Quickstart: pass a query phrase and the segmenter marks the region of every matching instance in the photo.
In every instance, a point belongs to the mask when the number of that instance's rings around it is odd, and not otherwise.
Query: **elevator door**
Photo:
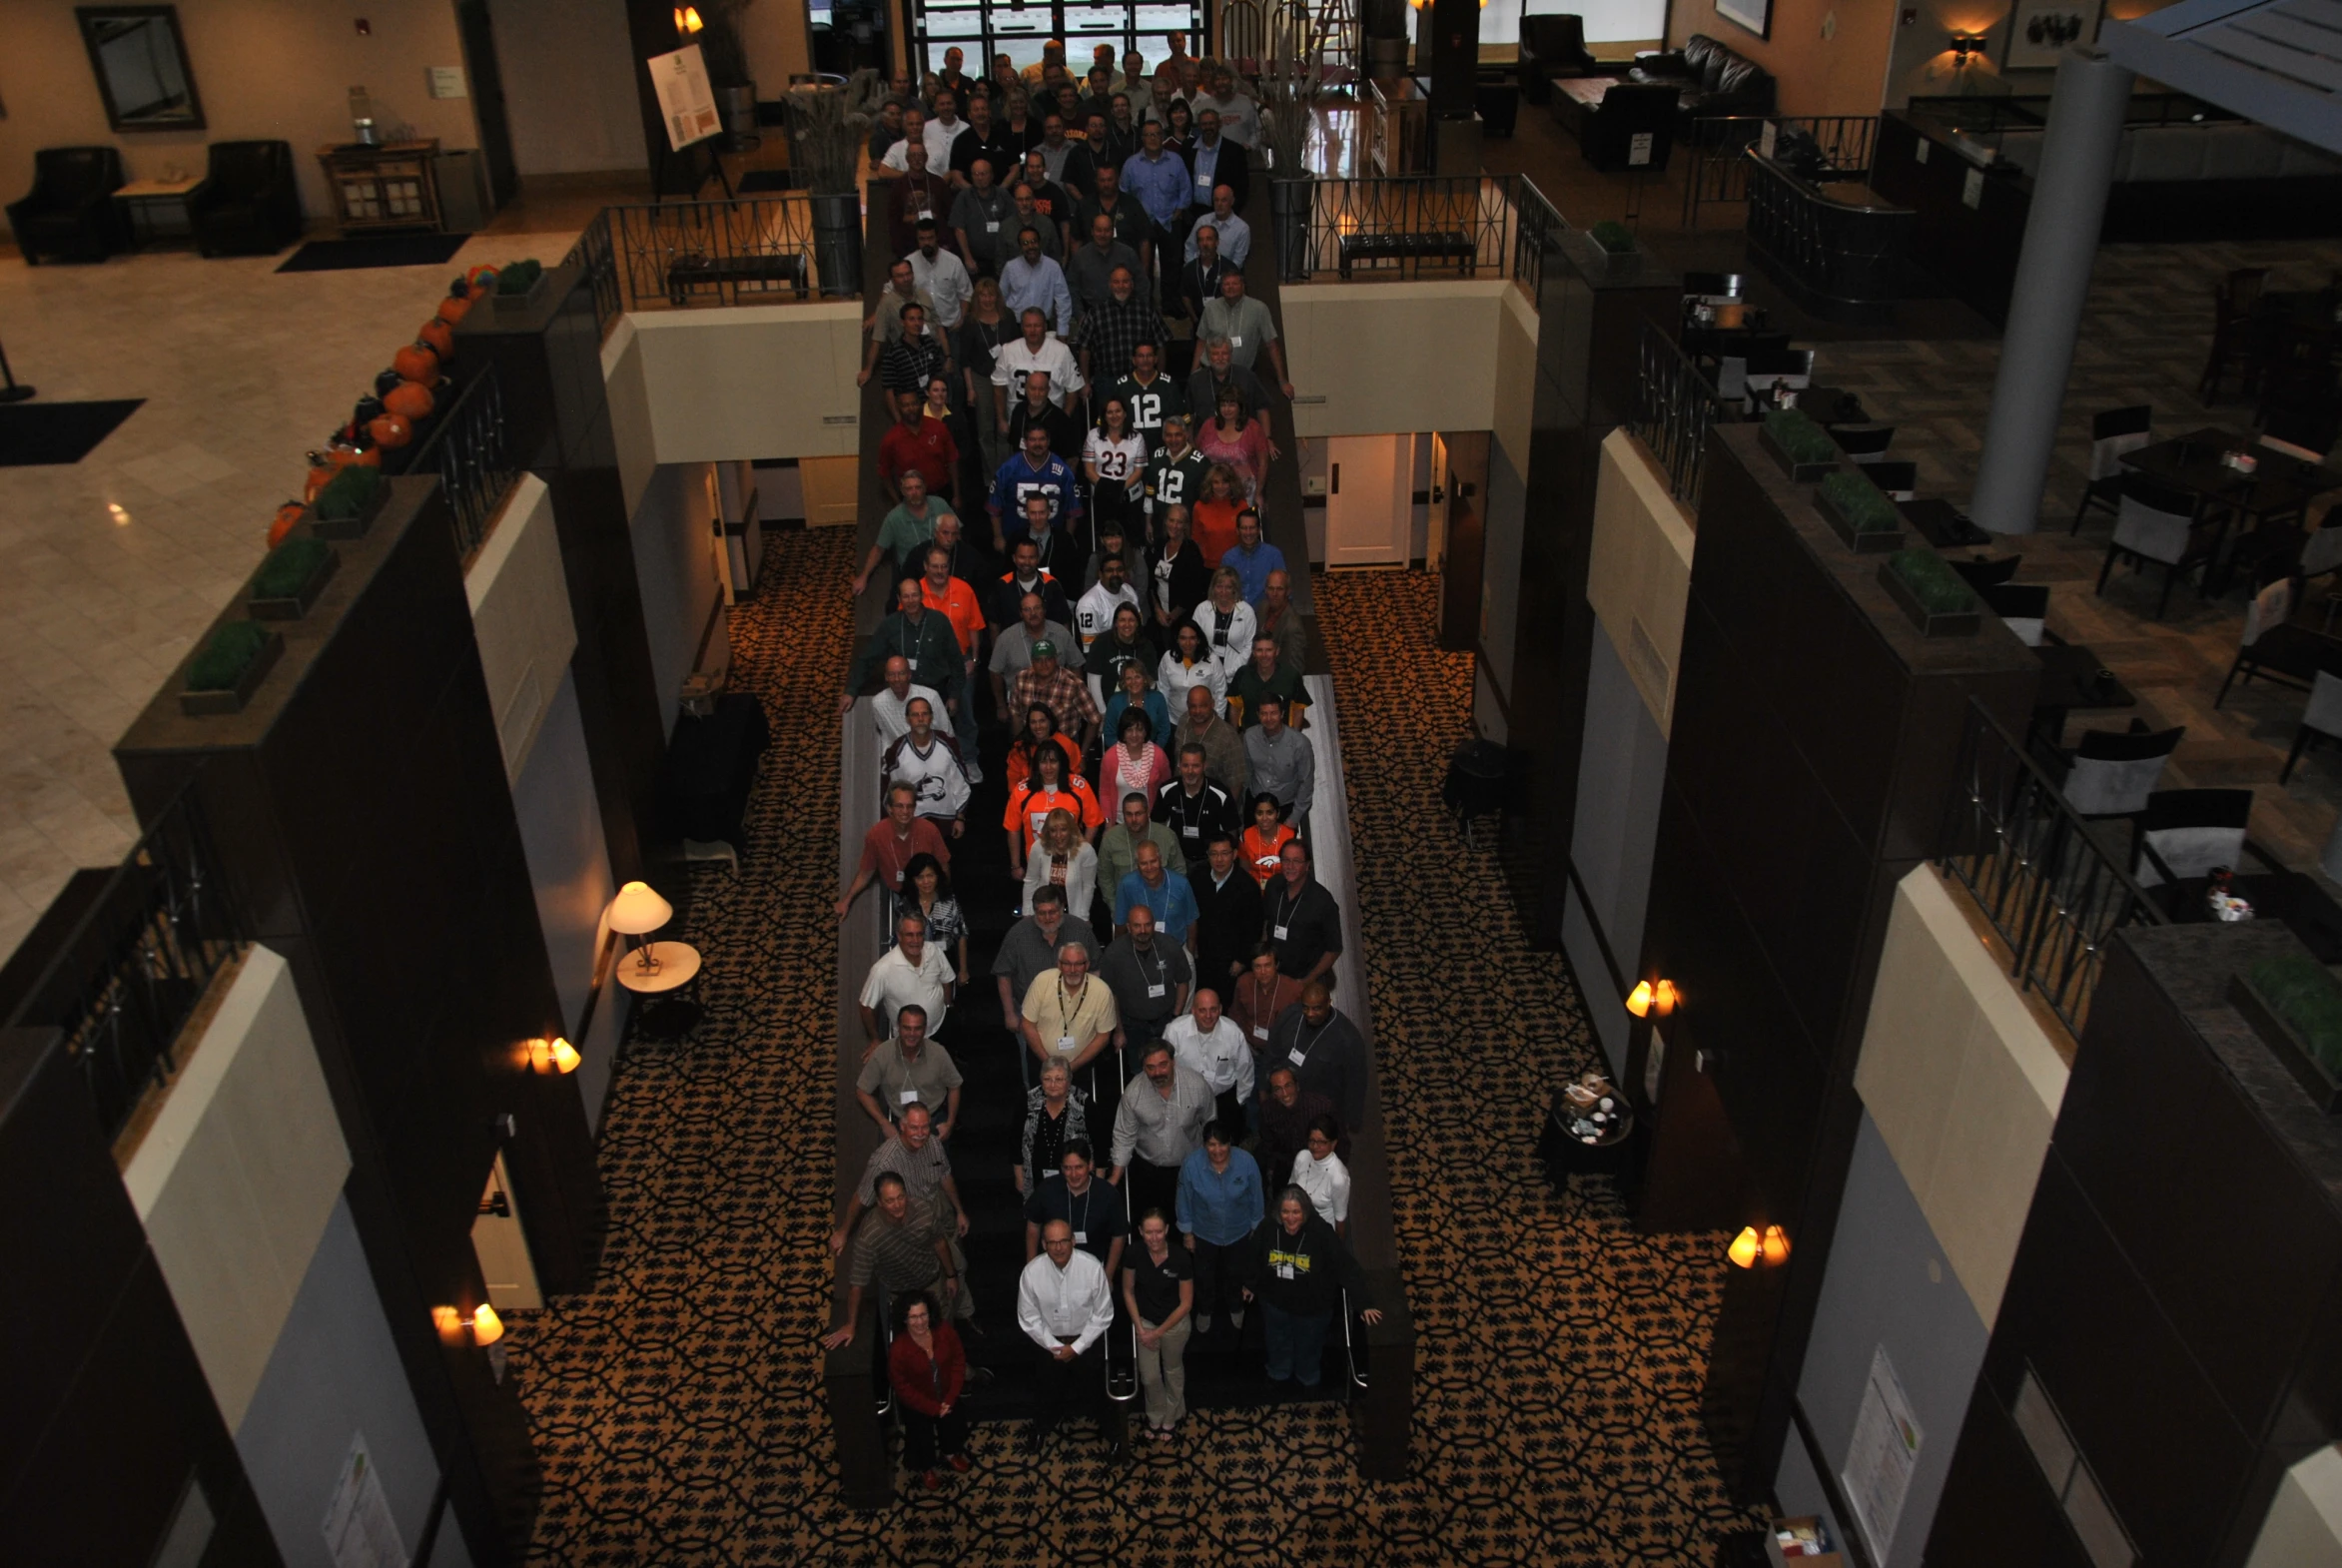
[[[1327,442],[1327,503],[1325,557],[1328,568],[1406,565],[1410,544],[1412,436],[1401,435],[1330,437]]]

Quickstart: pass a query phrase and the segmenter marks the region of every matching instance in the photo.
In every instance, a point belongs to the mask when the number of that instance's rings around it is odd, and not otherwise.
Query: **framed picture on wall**
[[[1772,0],[1716,0],[1715,8],[1718,15],[1753,33],[1760,38],[1769,38]]]
[[[2003,69],[2055,68],[2066,44],[2095,40],[2101,8],[2100,0],[2015,0],[2007,32]]]

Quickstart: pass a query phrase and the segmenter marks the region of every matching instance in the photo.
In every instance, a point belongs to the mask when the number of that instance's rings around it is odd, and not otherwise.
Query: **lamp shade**
[[[1759,1233],[1753,1226],[1743,1228],[1728,1247],[1728,1259],[1741,1268],[1753,1267],[1761,1254],[1762,1242]]]
[[[642,936],[660,929],[673,917],[672,905],[644,882],[631,880],[622,887],[609,908],[608,917],[609,930],[623,935]]]
[[[482,1302],[474,1311],[471,1320],[473,1342],[480,1347],[492,1344],[502,1336],[503,1328],[498,1315],[488,1303]]]
[[[1649,981],[1640,981],[1625,1000],[1624,1005],[1628,1012],[1638,1018],[1648,1016],[1654,1000],[1654,989]]]

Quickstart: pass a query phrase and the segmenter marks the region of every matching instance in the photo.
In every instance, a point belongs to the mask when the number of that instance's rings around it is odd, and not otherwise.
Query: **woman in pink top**
[[[1217,406],[1217,418],[1201,422],[1195,443],[1207,460],[1228,465],[1243,485],[1243,499],[1258,500],[1258,486],[1268,461],[1267,439],[1258,421],[1243,418],[1241,398],[1231,390],[1222,392]]]
[[[1118,743],[1108,748],[1101,757],[1098,796],[1101,801],[1112,800],[1119,802],[1132,793],[1141,791],[1152,805],[1171,771],[1167,755],[1152,739],[1153,724],[1143,708],[1126,708],[1120,728]]]

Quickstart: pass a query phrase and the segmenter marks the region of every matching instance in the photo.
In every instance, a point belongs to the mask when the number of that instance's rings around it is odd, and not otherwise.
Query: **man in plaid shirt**
[[[1134,277],[1129,268],[1117,266],[1110,274],[1108,298],[1083,314],[1075,328],[1071,344],[1081,356],[1085,378],[1092,387],[1112,383],[1131,370],[1133,351],[1142,343],[1160,344],[1168,337],[1160,312],[1138,293]]]
[[[1059,728],[1086,749],[1101,716],[1082,677],[1062,664],[1054,641],[1045,639],[1032,643],[1030,665],[1014,677],[1010,713],[1025,714],[1036,703],[1047,705],[1056,717]]]
[[[902,307],[902,335],[881,352],[880,369],[883,385],[890,393],[923,395],[931,376],[948,376],[949,356],[941,342],[927,331],[926,308],[916,303]]]

